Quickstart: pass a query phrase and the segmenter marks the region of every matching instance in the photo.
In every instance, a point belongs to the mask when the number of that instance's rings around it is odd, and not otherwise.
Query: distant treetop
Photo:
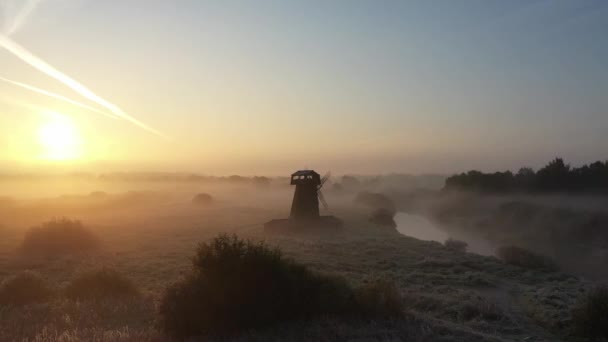
[[[571,167],[560,158],[556,158],[537,171],[527,167],[521,168],[515,175],[510,171],[490,173],[485,173],[478,171],[471,171],[452,176],[446,179],[444,190],[461,190],[485,193],[510,193],[514,192],[537,193],[547,193],[552,192],[575,193],[608,194],[608,161],[604,162],[599,161],[576,168]]]

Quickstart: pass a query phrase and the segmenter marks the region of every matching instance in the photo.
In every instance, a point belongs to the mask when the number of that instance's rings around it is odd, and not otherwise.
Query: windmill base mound
[[[340,231],[343,226],[343,221],[335,216],[321,216],[316,219],[300,220],[290,219],[274,219],[264,224],[264,232],[272,234],[281,234],[304,233],[327,233]]]

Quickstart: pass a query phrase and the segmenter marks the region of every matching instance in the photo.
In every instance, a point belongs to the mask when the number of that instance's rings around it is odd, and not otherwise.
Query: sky
[[[275,1],[37,0],[0,0],[0,35],[46,64],[42,67],[18,52],[0,46],[0,77],[68,98],[72,103],[44,95],[6,81],[0,81],[0,169],[184,171],[211,174],[288,174],[295,169],[310,168],[337,173],[449,173],[470,170],[516,170],[522,166],[539,167],[559,155],[574,165],[608,159],[608,2],[599,0],[481,1]],[[54,129],[57,117],[71,124]]]

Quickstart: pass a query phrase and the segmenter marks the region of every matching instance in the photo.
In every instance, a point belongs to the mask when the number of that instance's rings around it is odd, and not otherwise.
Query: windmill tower
[[[265,233],[308,233],[312,232],[319,233],[337,231],[342,227],[342,220],[333,216],[320,216],[319,205],[319,201],[327,211],[328,207],[323,195],[321,189],[330,176],[329,171],[325,176],[321,177],[318,173],[312,170],[299,170],[292,174],[290,184],[295,186],[295,190],[291,208],[290,217],[287,219],[274,219],[264,224]]]
[[[291,185],[296,185],[291,209],[290,218],[296,220],[312,220],[319,219],[319,200],[323,205],[326,210],[327,208],[327,204],[320,189],[329,178],[330,174],[328,172],[322,179],[318,173],[312,170],[301,170],[291,174]]]

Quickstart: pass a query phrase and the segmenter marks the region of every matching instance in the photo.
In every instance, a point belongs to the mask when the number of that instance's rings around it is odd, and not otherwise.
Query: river
[[[422,240],[427,240],[436,241],[442,243],[450,237],[459,240],[464,241],[468,243],[467,251],[483,255],[495,255],[495,247],[485,239],[473,236],[464,232],[455,231],[454,229],[450,229],[450,232],[429,220],[424,216],[400,212],[395,215],[395,221],[397,224],[397,229],[401,234],[413,237]]]

